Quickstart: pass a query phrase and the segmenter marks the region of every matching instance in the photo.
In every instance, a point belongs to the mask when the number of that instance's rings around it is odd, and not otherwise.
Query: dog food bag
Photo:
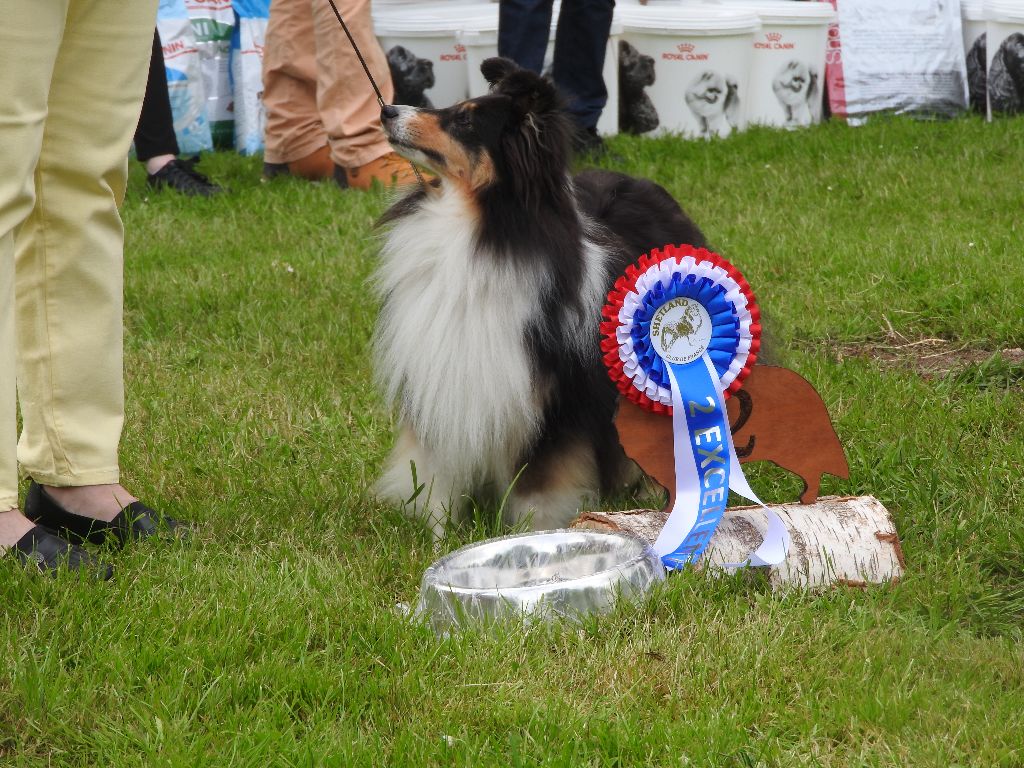
[[[233,145],[234,131],[234,102],[230,72],[230,51],[234,20],[234,12],[231,0],[184,0],[191,21],[201,61],[207,112],[214,146],[227,149]]]
[[[264,41],[269,11],[269,0],[233,0],[236,19],[231,48],[231,75],[234,98],[234,145],[241,154],[253,154],[262,150],[266,114],[263,104],[262,66]]]
[[[829,27],[837,16],[828,4],[777,0],[740,0],[724,3],[729,7],[741,7],[759,15],[762,27],[753,40],[753,62],[749,92],[747,122],[793,129],[817,123],[821,121],[826,47]]]
[[[725,137],[745,127],[748,107],[750,74],[755,37],[762,27],[758,16],[748,11],[712,5],[682,5],[676,7],[660,4],[656,6],[623,5],[618,8],[624,31],[619,46],[619,130],[632,133],[677,133],[692,138]]]
[[[157,28],[160,35],[176,138],[181,152],[185,154],[193,154],[212,149],[211,132],[205,109],[206,104],[199,53],[184,0],[160,0],[157,17]]]
[[[861,122],[873,113],[886,112],[953,116],[967,107],[968,91],[959,2],[943,0],[837,0],[841,49],[836,50],[830,37],[829,97],[833,115],[847,117],[852,123]]]
[[[984,10],[986,18],[987,56],[987,98],[989,120],[994,115],[1010,115],[1024,112],[1024,3],[1020,0],[985,0]]]

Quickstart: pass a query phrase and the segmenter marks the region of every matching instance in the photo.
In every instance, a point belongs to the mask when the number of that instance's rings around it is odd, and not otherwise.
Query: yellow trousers
[[[272,0],[266,33],[263,62],[263,101],[267,114],[265,129],[265,159],[273,164],[291,162],[307,156],[327,144],[335,163],[346,168],[356,168],[392,152],[380,124],[380,109],[373,90],[350,43],[327,0]],[[393,98],[392,82],[386,58],[374,33],[369,0],[336,0],[336,4],[357,43],[387,103]]]
[[[155,22],[156,0],[4,0],[0,36],[0,512],[17,506],[18,467],[39,482],[59,486],[118,482],[117,454],[123,420],[122,307],[123,231],[118,209],[125,196],[127,157],[143,99]],[[20,439],[16,435],[16,404],[21,408],[23,426]]]

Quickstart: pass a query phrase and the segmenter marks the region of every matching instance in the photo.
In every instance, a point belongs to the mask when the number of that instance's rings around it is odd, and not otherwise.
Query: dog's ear
[[[503,175],[516,193],[516,197],[528,207],[543,206],[558,198],[565,188],[565,173],[569,166],[572,125],[563,108],[561,98],[552,82],[530,70],[517,68],[509,69],[502,58],[484,61],[484,75],[504,72],[491,88],[490,98],[494,104],[502,104],[506,112],[501,131],[500,163]]]
[[[516,63],[508,58],[498,57],[493,57],[484,60],[481,65],[481,72],[486,80],[491,86],[495,86],[510,74],[520,69]]]
[[[550,80],[539,75],[530,70],[521,68],[512,60],[501,57],[493,57],[482,61],[481,72],[490,85],[492,93],[502,94],[511,97],[514,112],[521,117],[531,114],[543,114],[560,109],[562,105],[556,89]]]
[[[555,86],[550,80],[529,70],[519,69],[502,79],[492,90],[492,92],[508,96],[512,101],[513,114],[523,119],[529,115],[539,116],[559,112],[563,105]]]

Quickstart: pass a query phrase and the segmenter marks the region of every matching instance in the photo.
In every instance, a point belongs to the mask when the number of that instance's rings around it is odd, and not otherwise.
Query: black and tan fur
[[[500,499],[515,479],[505,510],[509,520],[532,519],[534,527],[564,527],[582,504],[592,503],[634,474],[620,447],[612,421],[616,395],[598,351],[600,311],[613,280],[642,253],[667,243],[704,245],[704,237],[665,190],[652,183],[605,170],[570,175],[570,124],[552,83],[503,59],[488,59],[481,68],[492,88],[487,95],[443,109],[388,108],[382,119],[390,142],[398,152],[428,167],[438,178],[396,203],[382,219],[387,232],[375,281],[382,309],[373,341],[378,379],[398,413],[401,431],[377,488],[379,494],[425,517],[439,536],[450,513],[457,515],[467,497]],[[420,489],[414,500],[413,466]]]

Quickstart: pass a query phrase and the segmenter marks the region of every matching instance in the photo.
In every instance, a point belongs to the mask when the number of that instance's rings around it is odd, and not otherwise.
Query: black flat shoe
[[[56,575],[62,568],[72,572],[86,572],[99,580],[109,580],[113,574],[111,566],[96,559],[90,553],[58,536],[40,525],[36,525],[12,547],[11,551],[24,566],[37,569],[41,574]]]
[[[67,511],[36,482],[32,482],[24,506],[24,515],[34,522],[52,529],[74,541],[102,544],[109,541],[120,547],[130,540],[137,540],[158,536],[175,539],[187,538],[189,531],[188,526],[168,516],[162,515],[140,501],[133,502],[123,509],[109,522],[78,515]]]
[[[184,158],[177,158],[172,160],[154,174],[147,175],[147,183],[155,190],[170,188],[186,196],[209,197],[220,193],[224,190],[195,168],[199,160],[197,156],[190,159]]]

